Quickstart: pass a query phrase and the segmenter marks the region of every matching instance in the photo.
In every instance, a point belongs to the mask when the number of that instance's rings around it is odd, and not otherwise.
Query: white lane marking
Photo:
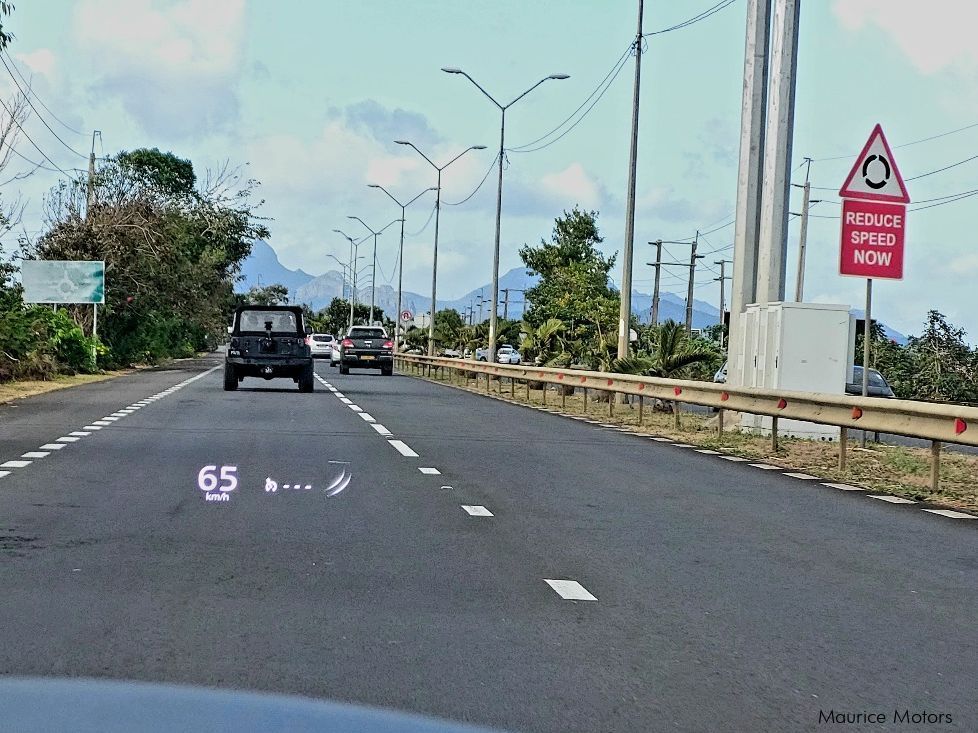
[[[616,425],[599,423],[600,426],[606,428],[617,428],[618,426]]]
[[[359,414],[362,419],[369,423],[375,422],[375,419],[368,413],[364,412],[360,412]]]
[[[363,411],[359,406],[352,404],[347,406],[355,412],[359,413]]]
[[[708,449],[698,449],[694,452],[696,452],[709,455],[718,455],[721,454],[717,451],[712,450]]]
[[[844,491],[862,491],[865,489],[847,484],[839,483],[823,482],[822,485]]]
[[[397,450],[405,457],[418,457],[418,454],[414,451],[401,440],[388,440],[389,444]]]
[[[121,418],[114,416],[107,416],[102,419],[105,421],[112,422],[117,421]]]
[[[477,505],[461,505],[462,509],[472,516],[494,516],[485,506]]]
[[[385,436],[390,436],[394,434],[383,425],[378,423],[372,423],[371,427],[375,429],[380,435]]]
[[[48,444],[41,445],[39,449],[46,450],[60,450],[67,446],[63,443],[46,443]]]
[[[743,458],[738,456],[730,456],[724,455],[720,457],[727,461],[738,462],[745,462],[750,459]]]
[[[119,411],[116,412],[111,414],[112,417],[115,417],[120,418],[126,416],[127,413]]]
[[[584,588],[579,582],[571,580],[562,580],[544,579],[545,582],[559,595],[564,599],[569,600],[576,600],[595,601],[598,599]]]
[[[112,425],[110,421],[102,420],[98,420],[93,422],[93,425],[104,426]]]
[[[934,514],[952,518],[965,519],[972,519],[970,520],[978,519],[978,516],[950,510],[938,509],[924,509],[924,511]]]
[[[10,474],[10,472],[8,471],[0,471],[0,478],[1,478]]]
[[[808,480],[817,480],[818,477],[809,474],[798,472],[785,472],[784,475],[799,479]]]
[[[103,426],[93,425],[86,425],[83,429],[90,431],[94,431],[101,430]]]
[[[72,436],[85,437],[91,434],[90,432],[82,431],[73,431],[68,434]]]
[[[1,464],[0,463],[0,468],[22,468],[29,465],[33,462],[29,460],[11,460]]]
[[[341,398],[340,397],[340,401],[348,405],[353,404],[351,400],[345,397]]]
[[[918,502],[910,500],[900,497],[891,496],[883,495],[868,495],[872,498],[891,503],[898,504],[914,504]]]
[[[758,468],[765,470],[781,470],[782,467],[768,464],[758,463],[751,463],[750,466]]]
[[[440,475],[441,472],[436,468],[432,467],[419,467],[419,471],[423,474],[430,475]]]
[[[673,443],[671,444],[675,447],[686,448],[693,448],[694,446],[690,444],[680,443]]]
[[[80,441],[80,437],[74,436],[63,436],[55,440],[58,442],[67,443]]]
[[[335,391],[334,393],[338,398],[343,399],[345,398],[345,395],[342,393],[338,391]]]
[[[663,437],[659,437],[651,436],[650,439],[657,442],[670,442],[671,439]]]
[[[22,454],[21,458],[28,458],[32,459],[41,458],[47,457],[51,453],[44,451],[30,451]]]

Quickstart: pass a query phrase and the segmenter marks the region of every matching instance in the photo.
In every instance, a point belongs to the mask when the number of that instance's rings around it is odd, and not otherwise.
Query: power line
[[[629,44],[623,53],[613,65],[611,69],[582,103],[566,118],[554,128],[542,136],[532,141],[522,145],[514,146],[511,150],[515,152],[519,149],[530,147],[552,135],[558,131],[566,124],[595,96],[605,83],[615,72],[620,64],[625,60],[632,48],[632,44]]]
[[[8,108],[5,102],[0,98],[0,104],[11,118],[20,131],[31,144],[41,155],[45,159],[56,169],[65,175],[70,177],[70,175],[53,161],[33,140],[23,128],[21,124],[17,120],[12,110]]]
[[[60,143],[70,151],[82,158],[87,158],[87,156],[79,152],[73,148],[61,138],[47,122],[34,105],[27,93],[23,89],[4,58],[0,53],[0,63],[2,63],[8,74],[23,95],[28,104],[38,117],[42,123]]]
[[[978,159],[978,155],[976,155],[951,164],[944,167],[921,174],[904,179],[907,181],[915,180],[945,171],[971,161]]]
[[[898,149],[930,141],[941,138],[977,127],[978,127],[978,121],[962,127],[923,138],[894,146],[893,149]],[[812,159],[815,162],[830,161],[855,158],[857,154],[852,154]]]
[[[416,232],[408,232],[407,235],[412,237],[417,236],[424,232],[427,228],[431,221],[434,215],[437,208],[437,203],[432,206],[432,208],[428,218],[426,222],[421,229]]]
[[[708,18],[733,4],[736,0],[722,0],[710,8],[692,17],[673,26],[663,29],[643,34],[643,38],[683,29]]]
[[[508,149],[512,152],[519,153],[527,153],[537,151],[545,148],[557,142],[564,137],[586,118],[589,113],[600,100],[612,85],[620,73],[627,63],[627,54],[620,62],[612,77],[583,113],[579,116],[577,120],[553,140],[535,147],[520,149]]]
[[[465,198],[458,202],[451,203],[449,202],[442,202],[448,206],[455,206],[463,204],[470,200],[481,188],[494,168],[500,156],[497,154],[489,166],[483,178],[474,190]]]
[[[51,115],[56,121],[68,130],[75,134],[85,137],[87,137],[87,133],[80,132],[63,121],[48,107],[33,88],[28,80],[24,78],[15,61],[5,50],[4,53],[11,64],[18,77],[20,78],[34,97]]]

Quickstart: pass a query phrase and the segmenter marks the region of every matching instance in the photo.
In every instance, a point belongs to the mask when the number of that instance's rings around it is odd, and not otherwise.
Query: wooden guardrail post
[[[681,429],[680,414],[680,406],[679,402],[674,400],[673,403],[674,427],[677,431]]]
[[[771,444],[772,452],[777,452],[778,448],[778,419],[777,415],[772,417],[771,434]]]
[[[564,410],[566,409],[566,390],[562,384],[560,388],[561,398],[561,409]]]
[[[931,441],[931,490],[935,492],[939,491],[940,475],[940,455],[942,443],[938,440]]]
[[[544,382],[542,388],[542,403],[545,408],[547,405],[547,388],[548,386],[546,382]]]
[[[847,467],[847,455],[848,433],[848,428],[844,426],[840,426],[839,447],[839,469],[845,471]]]
[[[587,387],[583,387],[583,414],[587,416],[588,410],[588,391]]]
[[[718,440],[723,438],[724,424],[724,409],[719,407],[717,415],[717,434]]]
[[[530,401],[530,382],[529,377],[526,381],[526,399],[529,404]]]
[[[609,417],[613,417],[614,413],[614,402],[617,397],[617,393],[613,391],[608,393],[609,411]]]
[[[511,390],[511,398],[515,398],[515,377],[511,375],[510,380]]]

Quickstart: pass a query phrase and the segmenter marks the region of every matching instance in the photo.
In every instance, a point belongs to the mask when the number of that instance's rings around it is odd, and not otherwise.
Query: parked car
[[[313,333],[310,337],[308,342],[310,347],[313,358],[318,358],[331,357],[333,346],[336,341],[335,337],[331,334]]]
[[[868,370],[868,396],[872,397],[895,398],[896,396],[891,387],[879,371],[872,368]],[[847,394],[854,395],[862,395],[863,366],[854,365],[852,382],[847,383],[845,390]]]
[[[444,349],[442,355],[447,358],[461,358],[461,353],[454,349]]]
[[[509,364],[521,364],[521,354],[513,347],[509,345],[502,345],[497,351],[496,356],[496,360],[498,363]]]
[[[488,361],[489,349],[481,347],[477,347],[475,353],[475,357],[477,361]]]

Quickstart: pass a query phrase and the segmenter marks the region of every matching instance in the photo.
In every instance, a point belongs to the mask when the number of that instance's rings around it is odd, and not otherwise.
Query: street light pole
[[[539,81],[506,105],[502,105],[467,73],[460,69],[451,67],[442,67],[446,73],[463,75],[471,82],[494,104],[499,108],[501,115],[500,142],[498,154],[498,172],[496,218],[493,263],[492,294],[492,308],[490,314],[490,320],[488,354],[488,360],[494,363],[496,350],[497,324],[499,284],[499,271],[501,228],[501,215],[503,176],[503,164],[505,153],[504,143],[505,135],[505,115],[507,109],[546,81],[551,80],[563,80],[570,77],[566,74],[552,74]]]
[[[357,254],[358,247],[360,242],[357,242],[351,237],[339,229],[332,230],[348,240],[350,244],[350,254],[351,286],[352,288],[350,302],[350,306],[349,327],[352,328],[354,320],[354,311],[357,294],[355,265],[358,259]]]
[[[348,216],[347,218],[359,221],[373,236],[374,241],[371,286],[371,293],[370,316],[369,325],[373,325],[374,321],[376,277],[377,241],[377,237],[384,231],[399,220],[395,220],[384,226],[381,230],[375,231],[364,222],[363,220],[356,216]]]
[[[402,213],[401,220],[400,242],[398,263],[399,262],[398,282],[397,305],[397,314],[395,318],[395,328],[394,351],[396,355],[399,351],[399,333],[400,329],[402,304],[404,245],[404,232],[406,213],[406,208],[412,203],[428,192],[436,189],[432,187],[427,188],[406,203],[402,203],[383,187],[377,184],[368,184],[369,187],[378,189],[382,191],[401,208]]]
[[[428,346],[428,356],[434,356],[434,324],[436,309],[437,267],[438,239],[440,216],[441,172],[471,150],[484,150],[485,146],[478,145],[467,148],[443,165],[439,167],[415,145],[409,141],[403,140],[394,140],[396,144],[410,146],[424,158],[437,172],[434,245],[433,252],[432,287],[431,313],[429,321]]]

